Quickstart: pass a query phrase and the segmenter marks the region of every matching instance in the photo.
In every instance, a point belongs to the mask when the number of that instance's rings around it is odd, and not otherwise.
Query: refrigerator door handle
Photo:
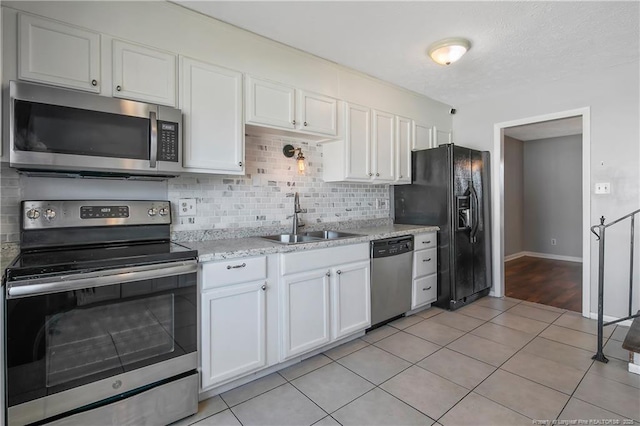
[[[478,211],[479,207],[479,202],[477,194],[474,187],[471,181],[469,186],[470,190],[472,211],[472,225],[470,235],[470,239],[471,243],[475,243],[478,230],[479,215]]]

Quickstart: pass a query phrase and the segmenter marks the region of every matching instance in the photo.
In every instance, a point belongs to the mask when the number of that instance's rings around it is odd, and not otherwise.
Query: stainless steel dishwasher
[[[413,236],[402,236],[393,238],[371,241],[371,323],[373,327],[390,319],[400,316],[411,309],[412,279],[414,240]]]

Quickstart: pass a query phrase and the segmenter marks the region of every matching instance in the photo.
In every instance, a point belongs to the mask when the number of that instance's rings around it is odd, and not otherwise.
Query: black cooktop
[[[7,268],[5,277],[7,281],[22,279],[65,274],[71,274],[132,266],[196,259],[198,252],[173,242],[163,241],[156,242],[130,243],[87,246],[78,246],[55,249],[49,249],[22,251],[17,257]]]

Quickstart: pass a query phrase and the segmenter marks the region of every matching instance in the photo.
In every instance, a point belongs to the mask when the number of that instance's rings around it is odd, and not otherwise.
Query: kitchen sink
[[[360,235],[345,232],[335,231],[327,230],[329,231],[316,231],[306,232],[302,235],[318,238],[320,238],[325,240],[329,239],[333,239],[353,237],[359,236]]]
[[[292,244],[308,242],[313,242],[322,241],[322,238],[319,238],[300,234],[296,235],[292,234],[280,234],[278,235],[274,235],[266,236],[262,237],[262,238],[285,244]]]
[[[343,232],[328,230],[330,231],[312,231],[297,235],[291,234],[284,234],[265,236],[261,238],[285,244],[294,244],[310,242],[317,242],[325,240],[330,240],[343,238],[356,237],[360,235]]]

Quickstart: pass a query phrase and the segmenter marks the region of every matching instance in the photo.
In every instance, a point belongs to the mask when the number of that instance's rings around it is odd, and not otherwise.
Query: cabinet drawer
[[[437,235],[434,231],[429,233],[424,233],[415,235],[414,239],[415,245],[415,251],[429,248],[436,247],[437,243]]]
[[[415,279],[413,282],[412,309],[414,309],[424,304],[434,302],[437,298],[437,273],[426,277]]]
[[[211,262],[203,264],[202,269],[203,274],[202,281],[202,288],[205,289],[218,287],[232,284],[259,280],[265,279],[267,274],[266,256],[251,258],[240,258],[217,262]]]
[[[437,252],[435,247],[430,249],[424,250],[414,252],[414,264],[413,277],[415,278],[435,273],[437,269]]]

